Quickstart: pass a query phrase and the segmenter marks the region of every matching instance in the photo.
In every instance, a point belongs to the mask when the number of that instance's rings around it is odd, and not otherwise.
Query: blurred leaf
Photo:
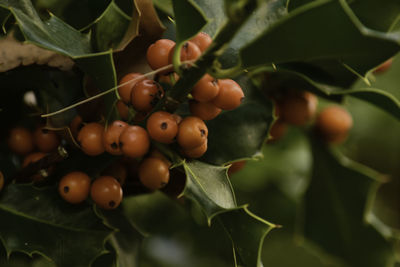
[[[262,246],[263,240],[269,231],[277,226],[270,223],[256,216],[248,210],[246,206],[238,207],[235,198],[232,187],[226,173],[226,168],[210,165],[197,161],[193,161],[188,163],[183,163],[187,178],[185,188],[182,195],[196,202],[206,215],[209,225],[213,217],[221,223],[232,241],[234,252],[234,257],[238,266],[261,266],[260,253]]]
[[[207,18],[207,23],[202,30],[203,31],[207,33],[211,36],[214,36],[227,20],[225,13],[225,4],[223,0],[193,0],[200,8],[204,13],[206,18]]]
[[[396,0],[385,0],[381,1],[367,0],[357,0],[349,3],[349,5],[362,23],[367,27],[377,30],[386,32],[390,30],[398,20],[398,15],[400,12],[400,2]]]
[[[385,91],[379,89],[371,88],[364,88],[360,89],[353,89],[340,92],[343,94],[350,95],[358,98],[368,102],[374,105],[390,114],[399,120],[400,120],[400,101],[391,94]]]
[[[94,213],[90,205],[85,204],[73,205],[65,202],[57,193],[57,189],[53,187],[46,189],[36,189],[30,185],[20,185],[12,184],[7,186],[1,195],[0,202],[0,211],[2,219],[0,222],[0,232],[8,254],[14,251],[20,251],[32,255],[32,253],[40,253],[51,259],[59,266],[88,266],[92,260],[104,251],[103,244],[105,239],[111,232]]]
[[[375,192],[377,173],[360,165],[356,165],[343,157],[334,156],[325,145],[314,138],[312,139],[313,161],[313,172],[311,182],[305,196],[304,205],[303,226],[305,238],[320,246],[325,251],[341,259],[354,267],[359,266],[367,267],[386,266],[393,261],[393,256],[391,246],[372,226],[366,223],[365,213],[370,211],[367,205]]]
[[[206,153],[201,159],[206,162],[218,165],[243,158],[252,157],[259,153],[262,146],[267,136],[269,127],[272,121],[272,106],[271,101],[266,98],[246,77],[242,77],[236,81],[242,86],[245,96],[244,102],[235,110],[223,112],[217,117],[207,123],[209,131],[208,142],[208,149]]]
[[[379,108],[387,112],[396,118],[400,119],[400,101],[385,88],[385,90],[362,86],[358,86],[357,88],[349,89],[345,89],[317,82],[303,74],[295,71],[280,69],[278,72],[269,73],[266,79],[265,88],[267,90],[277,90],[285,88],[295,88],[298,90],[306,90],[328,99],[335,101],[341,100],[343,96],[349,95],[358,98],[378,107]]]
[[[192,37],[198,33],[204,26],[207,22],[205,16],[198,6],[190,0],[173,0],[172,3],[173,3],[174,17],[176,25],[176,43],[179,44]]]
[[[110,211],[101,211],[101,214],[105,219],[108,225],[114,228],[116,231],[111,235],[109,240],[116,252],[116,256],[117,266],[122,267],[132,267],[137,266],[138,256],[138,250],[140,245],[143,238],[142,234],[138,232],[132,223],[122,214],[120,209],[116,210]]]
[[[317,69],[317,72],[309,71],[308,76],[315,80],[345,87],[350,86],[357,77],[354,72],[364,76],[372,68],[378,65],[395,54],[399,49],[399,34],[387,34],[370,30],[362,25],[344,0],[337,1],[329,0],[318,0],[295,10],[280,20],[251,43],[242,48],[240,55],[244,68],[286,63],[282,67],[290,66],[301,73],[304,67]],[[297,62],[305,62],[297,66]],[[288,63],[296,63],[292,66]]]
[[[173,13],[172,0],[153,0],[153,2],[156,7],[164,12],[170,16],[173,16]]]

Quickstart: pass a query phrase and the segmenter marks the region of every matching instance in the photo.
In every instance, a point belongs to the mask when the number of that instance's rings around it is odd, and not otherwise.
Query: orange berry
[[[160,39],[148,47],[146,54],[147,61],[150,67],[154,70],[167,66],[169,64],[169,56],[170,52],[173,48],[175,46],[175,42],[171,40],[165,39]],[[162,72],[164,73],[168,73],[166,72],[172,71],[172,67],[171,69],[164,71]]]
[[[208,133],[208,129],[204,122],[200,118],[192,116],[188,116],[183,119],[179,126],[177,137],[177,140],[180,146],[185,150],[189,150],[197,147],[203,144],[207,139]]]
[[[34,147],[33,137],[31,133],[28,129],[21,127],[16,127],[11,130],[9,136],[8,141],[8,145],[11,150],[15,153],[19,155],[25,155],[32,151]]]
[[[77,114],[71,122],[70,125],[70,129],[73,137],[76,138],[77,138],[79,132],[84,125],[83,122],[82,117],[78,115]]]
[[[124,185],[125,182],[128,174],[128,171],[125,165],[120,161],[115,161],[109,165],[101,174],[101,176],[111,176],[115,178],[121,185],[121,186]]]
[[[158,142],[168,144],[173,142],[177,134],[178,130],[178,125],[175,119],[172,114],[164,111],[159,111],[150,115],[147,121],[146,127],[149,134],[152,139]]]
[[[219,81],[219,85],[220,89],[218,94],[213,100],[214,105],[224,110],[232,110],[236,108],[240,105],[244,98],[244,94],[240,85],[233,80],[229,79],[220,79]]]
[[[122,120],[128,120],[129,116],[129,108],[122,100],[118,100],[116,104],[116,107],[119,115]]]
[[[123,192],[120,184],[114,177],[108,176],[101,176],[95,180],[92,184],[90,189],[90,193],[91,197],[96,204],[98,206],[103,209],[109,210],[117,208],[120,204],[122,200],[123,196]]]
[[[280,117],[287,123],[299,126],[305,125],[308,122],[313,118],[316,112],[318,101],[317,97],[313,94],[308,92],[303,92],[299,93],[291,94],[284,98],[280,104],[280,108],[279,109],[280,113]]]
[[[201,50],[193,43],[189,41],[187,41],[181,48],[181,53],[180,58],[181,62],[195,60],[201,56]],[[171,64],[173,61],[173,56],[175,48],[175,45],[171,50],[169,56],[169,63]],[[189,66],[193,64],[191,63],[186,64]]]
[[[220,89],[219,90],[219,85],[218,80],[214,78],[210,75],[209,74],[205,74],[194,86],[192,89],[191,93],[194,99],[200,102],[206,102],[210,101],[215,98],[218,94]]]
[[[131,102],[133,107],[138,111],[143,111],[147,112],[152,110],[152,109],[157,103],[164,95],[164,91],[160,84],[150,79],[146,79],[139,82],[133,87],[131,97]]]
[[[387,71],[391,67],[393,62],[393,58],[391,58],[387,60],[376,68],[373,72],[375,74],[381,74]]]
[[[23,168],[28,166],[30,164],[38,161],[47,155],[46,153],[40,152],[33,152],[35,153],[28,154],[24,159],[22,165]]]
[[[160,189],[166,185],[169,181],[170,175],[169,170],[169,166],[162,160],[158,158],[152,158],[150,157],[145,159],[140,163],[138,172],[141,183],[146,187],[152,190]]]
[[[150,146],[150,139],[148,134],[146,130],[139,126],[133,125],[131,126],[127,126],[122,132],[119,139],[119,145],[124,155],[132,158],[141,157],[145,155],[148,151]]]
[[[60,139],[56,133],[55,131],[49,130],[42,126],[37,128],[34,133],[34,142],[40,151],[43,152],[47,153],[55,150],[60,144]]]
[[[58,188],[59,193],[64,200],[68,202],[73,204],[77,204],[83,202],[87,198],[89,194],[90,186],[91,181],[88,175],[82,172],[75,171],[77,172],[72,172],[66,175],[60,180]]]
[[[220,114],[221,110],[221,109],[217,107],[212,103],[214,102],[199,102],[192,100],[190,101],[189,102],[189,107],[190,111],[193,115],[202,119],[203,120],[211,120],[218,116]]]
[[[270,138],[269,138],[267,142],[269,143],[272,142],[279,140],[286,133],[287,129],[287,124],[283,121],[281,119],[277,119],[272,125],[269,131]]]
[[[3,189],[5,180],[4,181],[4,176],[2,172],[0,170],[0,191]]]
[[[93,122],[85,125],[80,131],[77,138],[83,152],[88,155],[93,156],[99,155],[103,153],[105,150],[103,143],[103,140],[104,128],[101,124]]]
[[[228,175],[231,175],[239,171],[245,167],[247,161],[243,160],[239,161],[238,161],[231,163],[233,164],[229,167],[228,171]]]
[[[209,46],[212,42],[212,38],[206,33],[204,32],[200,32],[194,37],[190,40],[192,42],[198,46],[202,53],[203,52],[209,47]]]
[[[141,73],[129,73],[124,76],[123,76],[119,82],[118,93],[121,99],[124,103],[129,104],[131,100],[131,93],[132,89],[136,83],[140,81],[145,79],[145,75],[144,77]]]
[[[107,128],[103,135],[103,144],[106,151],[113,155],[122,155],[122,152],[119,146],[119,138],[121,134],[121,133],[128,124],[125,122],[118,120],[116,120]]]
[[[207,150],[208,146],[208,142],[206,139],[205,142],[199,146],[195,147],[196,148],[186,149],[185,148],[184,153],[187,157],[192,158],[200,158]]]
[[[353,122],[352,118],[349,112],[343,108],[339,106],[329,106],[322,110],[318,115],[316,119],[315,125],[317,132],[323,140],[328,143],[335,144],[339,144],[345,141],[348,135],[349,130],[352,128]]]

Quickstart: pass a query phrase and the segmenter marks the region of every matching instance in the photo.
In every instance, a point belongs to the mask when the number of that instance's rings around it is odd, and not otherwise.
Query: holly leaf
[[[213,166],[199,161],[183,162],[187,178],[186,184],[182,195],[187,197],[198,204],[207,217],[208,224],[214,218],[222,224],[232,242],[234,253],[234,257],[236,260],[236,266],[261,266],[260,253],[263,241],[267,233],[277,226],[259,218],[249,211],[246,206],[237,206],[233,190],[226,172],[226,167]]]
[[[277,226],[270,223],[253,214],[245,206],[240,209],[236,209],[226,213],[222,213],[219,217],[219,220],[230,237],[234,249],[235,261],[236,266],[262,266],[261,259],[262,244],[267,234],[273,229],[277,227]]]
[[[378,182],[376,173],[371,170],[336,155],[314,137],[312,137],[313,168],[311,181],[304,198],[303,230],[305,238],[318,245],[326,252],[339,258],[351,266],[361,266],[365,267],[386,266],[394,260],[390,243],[373,228],[370,224],[366,223],[366,212],[370,212],[368,204],[375,193]]]
[[[305,69],[315,69],[308,72],[309,77],[317,81],[345,87],[350,86],[357,77],[356,73],[360,76],[365,76],[368,71],[392,56],[399,50],[399,43],[400,33],[386,33],[373,31],[363,26],[349,6],[346,1],[319,0],[300,7],[294,10],[267,29],[257,38],[239,51],[243,68],[254,68],[274,64],[282,64],[282,67],[291,67],[301,72]]]
[[[258,154],[268,134],[269,127],[273,120],[272,113],[272,106],[271,101],[266,98],[252,83],[247,77],[240,77],[237,81],[241,86],[245,94],[244,102],[235,110],[224,112],[214,119],[207,122],[207,126],[209,130],[208,143],[208,148],[206,154],[200,159],[206,162],[218,165],[240,159],[254,156]]]
[[[39,253],[52,260],[59,266],[87,266],[99,255],[104,252],[104,241],[111,232],[94,213],[90,205],[85,203],[78,205],[72,205],[62,200],[58,194],[56,188],[52,187],[44,189],[38,189],[28,185],[10,184],[5,188],[0,197],[0,212],[2,219],[0,222],[0,235],[9,256],[12,251],[19,251],[31,255],[35,253]]]
[[[367,0],[365,1],[355,1],[349,4],[349,5],[360,20],[364,25],[372,29],[386,32],[392,30],[392,27],[397,23],[398,19],[398,15],[400,12],[400,3],[395,0],[386,0],[377,2],[372,0]]]
[[[103,0],[94,1],[88,0],[50,0],[52,1],[44,0],[32,0],[33,4],[40,15],[47,15],[48,12],[50,12],[62,20],[76,29],[80,30],[88,28],[92,24],[94,23],[97,18],[101,16],[101,15],[107,7],[111,1]]]
[[[114,108],[114,105],[117,100],[117,95],[115,90],[117,83],[116,73],[114,63],[113,55],[112,50],[108,50],[110,51],[100,53],[94,56],[83,56],[76,59],[77,65],[81,68],[84,73],[88,74],[95,84],[99,90],[98,94],[99,93],[108,91],[109,93],[102,97],[104,101],[104,107],[102,110],[103,114],[107,120],[112,120],[118,118],[117,112]]]
[[[173,6],[175,23],[176,23],[176,41],[177,45],[178,45],[192,37],[198,33],[204,26],[207,22],[207,19],[202,11],[193,1],[189,0],[173,0],[172,2]]]
[[[50,14],[50,18],[44,21],[39,17],[30,0],[20,0],[22,1],[12,0],[8,1],[0,0],[0,6],[1,6],[9,9],[15,18],[20,29],[26,40],[44,48],[55,51],[62,54],[73,57],[81,55],[88,54],[92,51],[90,41],[90,35],[81,33],[58,18]]]
[[[94,36],[93,37],[98,51],[105,51],[111,48],[117,51],[123,50],[128,44],[132,39],[138,35],[139,27],[139,11],[135,5],[133,5],[133,10],[131,16],[127,15],[113,0],[107,8],[103,13],[96,21],[92,28],[94,32]]]

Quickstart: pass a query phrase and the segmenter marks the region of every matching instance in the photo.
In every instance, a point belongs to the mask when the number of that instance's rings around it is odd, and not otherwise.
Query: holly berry
[[[181,62],[190,61],[191,61],[195,60],[201,56],[201,50],[193,43],[189,41],[188,41],[181,47],[181,51],[180,60]],[[174,45],[173,49],[171,49],[169,56],[169,63],[171,63],[173,62],[173,58],[175,47]],[[192,64],[188,63],[187,65],[189,66]]]
[[[140,164],[139,169],[139,178],[142,184],[146,187],[152,190],[160,189],[166,185],[169,181],[170,175],[169,170],[169,166],[162,160],[158,158],[153,158],[149,157],[144,159]]]
[[[141,73],[137,73],[133,72],[134,73],[129,73],[122,77],[119,82],[118,93],[121,99],[124,103],[129,104],[131,101],[131,95],[132,89],[135,85],[138,82],[145,79],[145,78]]]
[[[91,180],[88,175],[82,172],[75,171],[70,173],[66,175],[60,180],[58,188],[59,193],[63,199],[70,203],[75,204],[81,203],[88,197],[89,193]]]
[[[318,115],[316,119],[315,126],[318,134],[325,142],[333,144],[339,144],[345,141],[351,128],[353,124],[352,118],[349,112],[342,107],[334,105],[327,107],[321,111]]]
[[[204,155],[207,150],[208,146],[208,142],[206,139],[205,142],[199,146],[190,149],[186,149],[183,151],[185,155],[186,156],[190,158],[199,158],[203,155]]]
[[[118,120],[116,120],[110,125],[104,133],[103,136],[103,144],[106,151],[113,155],[122,155],[122,152],[119,146],[119,138],[124,128],[129,125],[125,122]]]
[[[77,138],[79,132],[84,125],[83,122],[82,117],[78,115],[76,115],[73,119],[70,124],[70,130],[74,138]]]
[[[120,184],[114,177],[108,176],[101,176],[95,180],[92,184],[90,188],[90,194],[92,199],[96,204],[98,206],[103,209],[109,210],[117,208],[120,204],[122,200],[123,196],[123,192]]]
[[[387,60],[376,68],[373,72],[373,73],[377,74],[381,74],[387,71],[391,67],[393,62],[393,58],[391,58]]]
[[[267,142],[269,143],[274,142],[280,139],[286,133],[287,129],[287,125],[283,120],[279,119],[272,124],[272,125],[269,131],[269,135],[270,137]]]
[[[47,153],[53,151],[58,147],[60,143],[60,139],[58,136],[55,131],[49,130],[47,129],[43,126],[37,128],[34,132],[33,137],[34,135],[34,142],[38,149],[43,152]]]
[[[318,101],[317,97],[313,94],[308,92],[298,92],[294,93],[291,93],[280,101],[278,111],[279,109],[280,117],[286,122],[298,126],[304,125],[311,120],[314,116],[316,112]]]
[[[8,145],[10,149],[10,150],[19,155],[25,155],[32,151],[34,147],[33,137],[31,133],[28,129],[21,127],[16,127],[11,130],[9,136],[8,141]]]
[[[219,82],[219,87],[220,89],[218,95],[211,101],[213,102],[215,106],[224,110],[232,110],[236,108],[240,105],[244,98],[244,94],[240,85],[233,80],[229,79],[220,79]]]
[[[231,175],[239,171],[245,167],[247,161],[243,160],[239,161],[237,161],[232,163],[228,170],[228,175]]]
[[[173,142],[178,132],[178,125],[175,119],[172,114],[164,111],[159,111],[154,113],[148,118],[146,126],[148,132],[151,138],[156,141],[162,143],[169,144]]]
[[[192,116],[188,116],[183,119],[179,126],[177,137],[178,144],[185,150],[189,150],[201,146],[207,139],[208,133],[208,129],[204,122],[200,118]]]
[[[2,172],[0,170],[0,191],[3,189],[4,185],[4,176]]]
[[[189,40],[198,46],[201,51],[202,52],[203,52],[209,47],[212,42],[212,38],[206,33],[205,32],[201,32],[196,35],[196,36]]]
[[[149,79],[145,79],[135,84],[132,90],[131,97],[131,102],[133,107],[138,111],[143,111],[147,112],[152,110],[152,109],[157,103],[164,95],[164,91],[160,84],[154,81]]]
[[[101,174],[103,176],[111,176],[115,178],[120,184],[122,186],[123,186],[126,180],[128,173],[128,171],[125,165],[125,164],[120,161],[115,161],[109,165]]]
[[[93,122],[85,125],[80,131],[77,138],[83,152],[87,154],[87,155],[94,156],[102,154],[105,150],[103,143],[103,140],[104,128],[101,124]]]
[[[209,74],[205,74],[194,86],[192,89],[191,93],[194,99],[200,102],[206,102],[210,101],[215,98],[218,94],[220,89],[219,86],[218,80],[214,78],[210,75]]]
[[[24,159],[22,165],[23,168],[28,166],[30,164],[38,161],[47,155],[46,153],[40,152],[33,152],[35,153],[28,154]]]
[[[141,157],[145,155],[148,151],[150,146],[150,139],[148,134],[146,130],[139,126],[133,125],[131,126],[127,126],[122,132],[119,139],[119,145],[124,155],[132,158]]]
[[[194,100],[190,100],[192,101],[189,101],[189,107],[191,114],[202,119],[203,120],[211,120],[218,116],[220,114],[221,110],[221,109],[217,107],[212,103],[214,102],[198,102]]]
[[[129,108],[122,100],[118,100],[116,104],[116,107],[119,115],[121,119],[126,120],[128,120],[129,116]]]
[[[150,67],[154,70],[167,66],[169,64],[169,56],[170,52],[173,48],[175,46],[175,42],[171,40],[165,39],[160,39],[153,44],[149,46],[147,50],[146,57],[148,63]],[[163,71],[163,74],[172,70],[172,68],[169,70]]]

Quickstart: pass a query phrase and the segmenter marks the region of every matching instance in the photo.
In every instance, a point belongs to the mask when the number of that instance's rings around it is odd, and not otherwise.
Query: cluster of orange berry
[[[71,122],[69,126],[74,141],[84,153],[90,156],[97,156],[107,152],[114,156],[120,156],[116,161],[124,160],[129,162],[136,161],[137,165],[134,176],[138,178],[142,185],[151,190],[156,190],[162,188],[169,182],[171,162],[161,153],[152,149],[153,142],[169,145],[177,142],[178,146],[170,146],[186,158],[199,158],[207,151],[208,137],[208,129],[204,121],[213,119],[223,110],[231,110],[236,108],[241,104],[244,94],[240,85],[230,79],[222,79],[218,80],[206,74],[195,84],[187,98],[191,115],[182,118],[180,115],[162,110],[154,110],[155,105],[165,97],[164,87],[157,81],[164,80],[173,85],[180,78],[178,74],[174,72],[172,67],[167,67],[172,61],[175,44],[172,40],[162,39],[149,46],[146,54],[149,66],[155,70],[160,70],[155,81],[140,73],[128,73],[119,80],[118,92],[119,98],[117,105],[121,120],[116,120],[105,125],[99,122],[85,121],[78,114]],[[92,180],[86,173],[75,170],[65,175],[59,182],[59,195],[69,203],[80,203],[89,197],[100,207],[106,209],[113,209],[119,206],[123,195],[122,188],[126,175],[117,176],[114,172],[101,172],[98,178]],[[14,152],[20,155],[27,155],[21,167],[25,167],[39,160],[59,146],[60,139],[56,132],[40,127],[32,134],[29,130],[22,128],[15,128],[10,134],[9,145]],[[188,67],[205,51],[212,42],[211,36],[200,32],[196,37],[184,44],[181,51],[181,61]],[[35,146],[40,150],[30,155]],[[34,183],[39,179],[33,178]],[[128,114],[135,114],[132,118]]]
[[[274,141],[279,139],[285,134],[288,124],[298,126],[303,126],[313,121],[315,131],[320,138],[327,143],[334,144],[339,144],[345,141],[353,124],[351,115],[342,107],[338,105],[333,105],[325,107],[317,114],[318,98],[312,93],[304,91],[292,91],[279,98],[274,98],[275,106],[275,115],[277,119],[272,126],[270,130],[270,137],[269,141]]]
[[[8,143],[10,150],[19,156],[23,157],[22,167],[25,167],[32,163],[37,161],[41,159],[51,152],[55,151],[60,144],[61,141],[59,137],[56,132],[48,129],[44,126],[40,125],[32,132],[27,128],[19,126],[12,129],[9,134]],[[30,178],[34,181],[40,181],[46,176],[50,175],[52,169],[48,169],[40,174],[36,174]]]
[[[242,89],[236,82],[230,79],[217,80],[207,74],[198,81],[192,89],[189,104],[192,115],[183,118],[179,115],[163,111],[153,111],[154,107],[165,95],[164,89],[157,81],[147,78],[143,74],[134,72],[126,74],[119,80],[118,93],[120,98],[116,105],[122,120],[117,120],[105,127],[101,123],[91,122],[84,125],[78,116],[71,123],[71,131],[75,136],[82,151],[91,156],[96,156],[106,152],[116,156],[121,156],[132,159],[141,159],[137,170],[140,181],[144,186],[152,190],[160,189],[168,183],[170,174],[169,169],[171,163],[160,153],[149,152],[151,147],[151,141],[166,144],[171,144],[175,142],[179,145],[181,154],[189,158],[199,158],[207,151],[207,145],[208,129],[204,121],[213,119],[223,110],[231,110],[239,106],[244,96]],[[163,68],[171,64],[175,42],[166,39],[162,39],[149,46],[147,53],[148,64],[153,70],[164,69],[158,76],[158,80],[173,75],[176,80],[180,77],[170,68]],[[196,60],[211,43],[211,38],[206,33],[201,33],[184,45],[181,52],[181,62]],[[103,196],[101,200],[108,199],[103,203],[96,199],[96,194],[92,192],[97,180],[105,181],[106,177],[110,180],[111,176],[102,176],[94,181],[90,190],[92,199],[101,207],[108,209],[118,207],[120,197],[114,198]],[[60,194],[70,203],[68,196],[75,200],[73,185],[65,187],[64,183],[60,182]],[[78,190],[79,202],[88,197],[90,184],[85,177],[81,182],[89,185],[83,186],[85,194]],[[129,109],[133,109],[136,114],[130,121],[129,116]],[[75,175],[76,179],[83,179],[84,175]],[[121,199],[122,197],[122,189],[109,191],[121,192]],[[136,125],[145,121],[145,126]],[[67,181],[74,181],[67,175]]]

